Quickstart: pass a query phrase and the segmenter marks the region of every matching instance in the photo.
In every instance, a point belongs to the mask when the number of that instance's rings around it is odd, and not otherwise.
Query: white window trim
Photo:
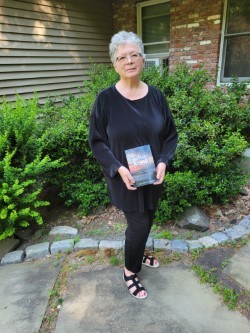
[[[141,12],[143,7],[159,4],[164,3],[170,2],[170,0],[147,0],[149,1],[144,1],[137,4],[137,33],[141,38],[142,36],[142,21]],[[146,58],[155,58],[157,57],[161,59],[162,58],[168,58],[169,56],[169,52],[164,52],[166,53],[156,53],[148,55],[148,57],[146,53]],[[169,41],[165,41],[163,42],[147,43],[143,43],[143,45],[148,46],[146,45],[161,44],[166,44],[171,42]]]
[[[227,20],[228,8],[228,0],[224,0],[223,20],[222,23],[221,39],[220,46],[219,55],[218,70],[217,81],[217,85],[230,85],[231,83],[231,79],[225,79],[225,81],[223,81],[221,80],[222,70],[222,66],[224,66],[225,57],[224,54],[224,50],[225,32]],[[239,77],[239,81],[246,81],[250,80],[250,77],[245,77],[247,78],[241,79]],[[237,35],[239,34],[234,34]]]

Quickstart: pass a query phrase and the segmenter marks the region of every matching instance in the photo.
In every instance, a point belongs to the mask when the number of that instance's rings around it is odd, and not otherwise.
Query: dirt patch
[[[111,205],[106,208],[101,208],[93,214],[86,216],[80,216],[75,208],[67,208],[60,204],[52,205],[46,209],[43,214],[45,223],[41,226],[33,226],[35,232],[31,238],[23,242],[22,247],[36,243],[50,240],[48,234],[53,227],[67,225],[78,229],[78,234],[80,238],[91,238],[99,240],[105,239],[114,240],[119,240],[124,239],[124,234],[126,227],[126,221],[123,213]],[[174,221],[166,221],[166,223],[160,224],[154,223],[151,234],[153,238],[167,238],[171,237],[179,239],[197,239],[204,236],[210,235],[218,230],[221,231],[238,223],[242,218],[250,213],[250,185],[244,188],[248,196],[239,195],[229,203],[224,205],[220,205],[204,206],[200,207],[206,214],[210,221],[208,231],[201,232],[179,228]]]

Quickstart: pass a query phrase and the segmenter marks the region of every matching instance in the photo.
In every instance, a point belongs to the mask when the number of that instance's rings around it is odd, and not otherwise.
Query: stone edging
[[[120,250],[124,248],[124,240],[104,240],[98,241],[91,238],[83,238],[76,242],[72,239],[68,239],[54,242],[51,244],[48,242],[40,243],[28,246],[25,250],[18,250],[7,253],[1,260],[1,265],[24,262],[25,260],[38,259],[59,253],[64,253],[82,250],[85,249],[97,249],[101,250],[109,248]],[[172,240],[162,239],[155,239],[149,238],[145,247],[149,250],[167,250],[171,252],[177,252],[186,253],[196,249],[203,248],[203,247],[207,248],[242,238],[247,238],[250,234],[250,214],[245,217],[236,225],[223,231],[218,231],[211,235],[200,238],[197,240],[190,240],[176,239]],[[68,226],[63,228],[69,228]]]

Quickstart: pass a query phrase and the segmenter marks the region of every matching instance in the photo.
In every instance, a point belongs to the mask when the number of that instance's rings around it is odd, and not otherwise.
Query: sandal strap
[[[135,274],[128,276],[125,275],[125,271],[124,274],[124,279],[126,282],[131,280],[132,281],[134,282],[131,285],[127,286],[129,290],[130,289],[134,287],[136,288],[134,292],[132,293],[134,296],[138,296],[136,295],[141,291],[145,291],[144,287],[141,285],[140,284],[139,280],[137,279],[136,281],[137,275]]]
[[[145,255],[143,257],[143,263],[146,263],[146,260],[149,260],[150,262],[150,266],[154,266],[154,262],[155,258],[151,256]]]

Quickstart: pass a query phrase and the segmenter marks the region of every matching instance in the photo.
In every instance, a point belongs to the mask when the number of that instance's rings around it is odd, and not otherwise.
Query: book
[[[151,145],[143,145],[145,146],[140,146],[131,149],[125,150],[125,154],[127,159],[129,169],[135,181],[134,187],[139,187],[154,183],[157,181],[155,164],[150,146]]]

